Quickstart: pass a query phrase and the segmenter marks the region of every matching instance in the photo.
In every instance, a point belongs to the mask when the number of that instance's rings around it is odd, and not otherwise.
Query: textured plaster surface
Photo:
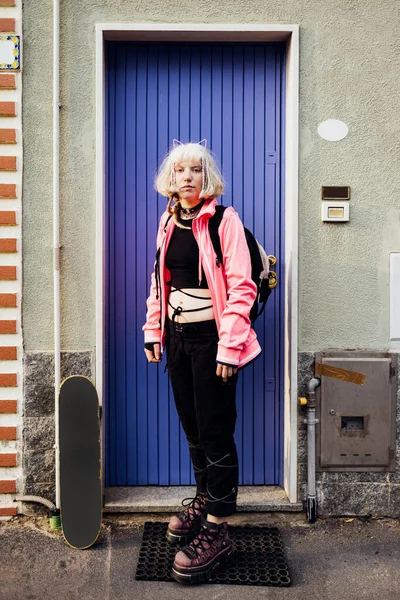
[[[387,348],[389,341],[389,251],[400,251],[400,123],[396,116],[398,112],[400,55],[399,41],[400,5],[396,0],[355,2],[285,1],[278,4],[269,0],[261,3],[257,0],[187,1],[183,12],[181,2],[174,0],[165,5],[155,0],[131,2],[124,0],[66,0],[61,3],[61,243],[62,345],[65,350],[94,349],[95,342],[95,22],[296,23],[300,25],[300,144],[299,167],[299,350],[315,350],[327,347]],[[51,137],[52,101],[52,0],[23,2],[24,49],[23,102],[24,158],[23,216],[24,338],[27,350],[49,350],[53,347],[52,320],[52,141]],[[350,220],[348,224],[322,224],[320,217],[320,187],[333,184],[351,185]],[[341,142],[327,142],[317,135],[318,124],[328,118],[342,119],[349,125],[349,135]]]

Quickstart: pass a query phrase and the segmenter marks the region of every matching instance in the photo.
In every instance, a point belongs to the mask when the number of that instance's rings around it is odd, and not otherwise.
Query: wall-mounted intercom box
[[[326,201],[322,203],[321,210],[321,217],[322,221],[329,222],[349,222],[349,202],[330,201]]]
[[[315,368],[315,375],[321,379],[321,385],[316,391],[316,417],[320,420],[316,427],[317,461],[316,468],[320,471],[395,471],[396,431],[396,391],[397,369],[396,355],[392,353],[349,350],[326,350],[316,353]]]

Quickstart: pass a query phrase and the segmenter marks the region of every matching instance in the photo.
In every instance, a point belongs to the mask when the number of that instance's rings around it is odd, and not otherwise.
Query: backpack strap
[[[156,258],[154,267],[154,271],[156,283],[156,298],[158,301],[159,297],[160,279],[159,271],[160,267],[159,265],[160,259],[161,247],[157,249],[156,254]],[[169,222],[172,216],[173,215],[169,215],[167,218],[163,228],[164,228],[164,233],[166,233],[166,229]]]
[[[218,204],[215,208],[215,213],[209,220],[209,230],[210,236],[217,259],[217,265],[223,264],[223,260],[222,251],[218,229],[223,217],[224,212],[226,207]]]
[[[172,217],[172,215],[169,215],[166,220],[165,224],[164,225],[164,232],[166,232],[166,229],[169,222]]]

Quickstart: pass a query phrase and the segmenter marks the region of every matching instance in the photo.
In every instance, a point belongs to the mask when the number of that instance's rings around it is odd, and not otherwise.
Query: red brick
[[[5,101],[1,101],[0,104],[0,117],[11,117],[16,116],[16,104],[15,102]]]
[[[16,328],[17,330],[16,324],[16,320],[0,320],[0,334],[11,334],[16,333]]]
[[[13,467],[17,466],[17,457],[15,453],[14,454],[10,454],[0,453],[0,467]]]
[[[0,510],[0,516],[16,516],[17,514],[17,507],[1,507]]]
[[[0,427],[0,440],[4,441],[5,440],[16,440],[17,436],[16,427]]]
[[[16,184],[0,184],[0,199],[4,198],[5,199],[15,199],[16,197]]]
[[[1,347],[0,345],[0,360],[17,360],[17,347],[13,346],[5,347]]]
[[[0,143],[9,144],[15,144],[16,142],[16,130],[14,129],[0,129]]]
[[[13,238],[0,238],[0,253],[10,253],[17,252],[17,239]]]
[[[15,266],[0,266],[0,280],[15,280],[17,279],[17,275],[16,268]]]
[[[10,74],[0,74],[0,88],[3,89],[16,89],[15,76],[16,75]]]
[[[17,387],[17,375],[14,373],[1,373],[0,376],[0,387]]]
[[[0,156],[0,170],[3,171],[15,171],[17,170],[16,161],[16,157],[14,156]]]
[[[15,19],[9,18],[0,18],[0,32],[14,32],[16,31],[15,24]]]
[[[0,480],[0,493],[15,493],[16,491],[16,481],[14,480]]]
[[[0,294],[0,308],[17,307],[17,295],[15,294]]]
[[[17,412],[17,400],[0,400],[0,413],[3,414],[16,414]]]
[[[16,225],[16,212],[14,211],[0,211],[0,225]]]

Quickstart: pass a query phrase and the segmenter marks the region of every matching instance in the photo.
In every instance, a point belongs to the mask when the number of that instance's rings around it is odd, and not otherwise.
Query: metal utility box
[[[396,356],[390,353],[344,350],[326,350],[316,353],[315,374],[321,381],[321,385],[316,391],[316,416],[319,420],[316,430],[317,458],[317,471],[395,471],[396,427],[396,385],[397,377]]]

